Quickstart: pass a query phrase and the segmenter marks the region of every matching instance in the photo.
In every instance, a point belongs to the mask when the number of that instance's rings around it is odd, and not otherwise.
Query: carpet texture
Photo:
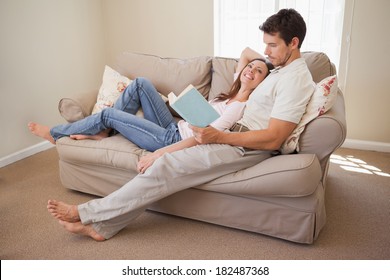
[[[96,242],[89,238],[67,233],[46,210],[47,200],[52,198],[75,204],[84,202],[95,197],[66,189],[62,186],[59,177],[57,151],[53,148],[0,169],[0,259],[5,260],[39,260],[120,259],[189,259],[265,259],[269,260],[300,259],[326,260],[390,259],[390,154],[347,149],[340,149],[334,154],[329,172],[326,191],[327,223],[314,244],[304,245],[262,235],[148,211],[139,217],[134,224],[130,225],[113,238],[104,242]]]

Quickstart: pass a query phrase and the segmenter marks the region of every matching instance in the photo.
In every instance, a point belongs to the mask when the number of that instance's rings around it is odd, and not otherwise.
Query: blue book
[[[194,126],[201,127],[205,127],[220,117],[219,113],[213,108],[201,94],[193,85],[189,85],[185,90],[177,96],[173,93],[168,94],[168,98],[170,106],[187,122]]]

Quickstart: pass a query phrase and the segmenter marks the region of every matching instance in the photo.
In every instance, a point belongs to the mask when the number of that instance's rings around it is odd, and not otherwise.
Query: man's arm
[[[194,130],[195,140],[200,144],[209,144],[213,143],[224,144],[228,144],[234,146],[239,146],[251,149],[266,150],[278,150],[284,142],[293,131],[298,124],[273,118],[271,118],[267,129],[261,130],[256,130],[244,132],[231,132],[233,133],[218,131],[211,127],[204,128],[194,127],[190,127]]]

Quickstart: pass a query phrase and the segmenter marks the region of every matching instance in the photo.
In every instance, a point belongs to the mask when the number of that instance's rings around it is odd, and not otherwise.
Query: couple
[[[208,182],[219,177],[254,165],[270,157],[270,151],[279,149],[282,144],[293,131],[303,115],[310,98],[314,91],[314,87],[311,75],[304,60],[301,56],[300,49],[306,33],[306,25],[301,15],[292,9],[283,9],[266,20],[260,27],[263,32],[263,40],[266,45],[265,54],[273,65],[277,67],[249,96],[243,115],[238,123],[246,128],[244,132],[228,132],[209,126],[205,128],[191,127],[196,145],[192,147],[163,155],[149,167],[145,173],[142,172],[115,192],[103,198],[95,199],[80,205],[69,205],[65,203],[49,199],[47,209],[70,232],[88,236],[97,241],[101,241],[111,238],[135,219],[152,203],[176,192]],[[243,53],[249,61],[260,55],[247,48]],[[41,135],[33,132],[42,129],[36,124],[31,124],[30,129],[34,134]]]

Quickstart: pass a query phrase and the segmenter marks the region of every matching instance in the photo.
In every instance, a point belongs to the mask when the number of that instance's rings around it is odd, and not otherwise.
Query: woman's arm
[[[246,103],[237,101],[236,101],[226,105],[226,107],[221,113],[221,109],[217,110],[221,114],[219,118],[210,124],[210,125],[219,130],[224,131],[231,128],[237,121],[241,119],[245,108]],[[217,104],[213,106],[220,106]]]
[[[236,69],[236,73],[238,73],[251,61],[256,58],[263,58],[265,57],[252,49],[248,47],[246,47],[241,53],[239,61]]]
[[[140,158],[137,167],[138,172],[143,173],[154,163],[154,161],[166,153],[170,153],[187,148],[197,145],[199,144],[196,142],[194,137],[190,137],[190,138],[185,139],[178,142],[157,150],[154,152],[144,156]]]

